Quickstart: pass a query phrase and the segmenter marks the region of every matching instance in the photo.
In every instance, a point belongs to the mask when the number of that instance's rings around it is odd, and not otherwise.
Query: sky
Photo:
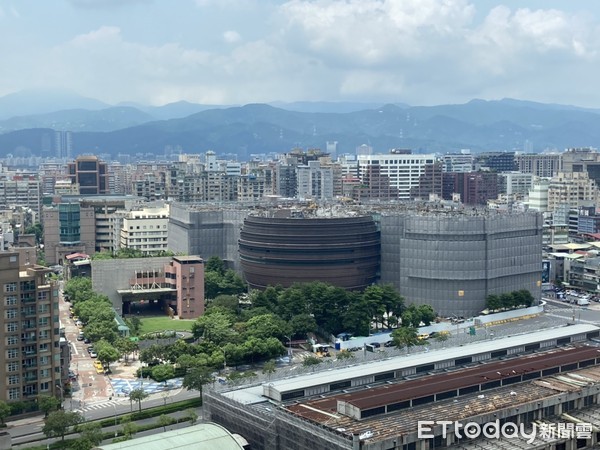
[[[406,103],[414,106],[465,103],[474,98],[490,100],[508,98],[600,108],[600,89],[596,88],[600,72],[600,0],[339,0],[0,0],[0,96],[29,89],[64,89],[111,104],[130,102],[156,106],[179,101],[216,105],[301,101]]]

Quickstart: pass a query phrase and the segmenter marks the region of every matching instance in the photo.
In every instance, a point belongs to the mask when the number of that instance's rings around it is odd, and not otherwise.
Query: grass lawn
[[[141,316],[141,320],[140,335],[152,332],[173,330],[180,331],[191,331],[194,320],[190,320],[172,319],[167,316],[145,317]]]

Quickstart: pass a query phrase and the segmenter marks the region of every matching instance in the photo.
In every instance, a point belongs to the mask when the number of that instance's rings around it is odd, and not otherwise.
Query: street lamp
[[[113,404],[114,409],[114,413],[115,429],[115,435],[114,433],[115,438],[118,437],[117,422],[117,415],[116,404]]]

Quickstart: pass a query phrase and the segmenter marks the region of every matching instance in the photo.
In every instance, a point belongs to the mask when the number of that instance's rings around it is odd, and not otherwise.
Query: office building
[[[77,157],[74,162],[67,163],[67,174],[71,179],[73,184],[78,184],[81,195],[90,195],[107,194],[110,192],[109,187],[109,177],[107,164],[99,159],[97,156],[89,155]]]
[[[386,154],[369,155],[359,154],[357,158],[358,162],[358,176],[367,188],[370,195],[377,196],[371,198],[387,198],[395,194],[397,200],[410,200],[412,190],[420,186],[421,177],[426,174],[426,168],[436,162],[436,158],[434,154],[424,155],[390,153]]]

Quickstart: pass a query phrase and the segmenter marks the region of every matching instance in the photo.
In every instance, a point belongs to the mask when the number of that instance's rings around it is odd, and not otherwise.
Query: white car
[[[91,352],[90,350],[90,354],[89,352],[91,358],[97,358],[97,356],[98,356],[96,352],[92,350]]]

